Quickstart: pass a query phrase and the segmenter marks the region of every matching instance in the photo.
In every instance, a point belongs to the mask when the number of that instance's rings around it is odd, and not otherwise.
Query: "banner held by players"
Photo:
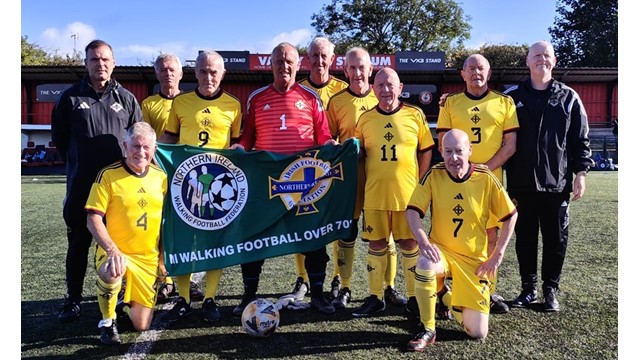
[[[352,224],[357,177],[358,144],[356,140],[349,140],[339,146],[321,146],[289,156],[263,151],[247,152],[236,150],[215,150],[186,145],[158,144],[156,159],[168,175],[169,189],[164,205],[162,234],[165,266],[170,275],[180,275],[220,268],[282,255],[315,250],[335,240],[349,237]]]

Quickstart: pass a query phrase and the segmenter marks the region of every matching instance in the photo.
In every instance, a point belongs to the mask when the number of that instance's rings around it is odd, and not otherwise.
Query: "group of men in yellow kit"
[[[206,271],[204,293],[196,287],[190,274],[177,276],[174,283],[165,271],[159,237],[162,200],[166,191],[166,176],[152,162],[157,142],[243,151],[264,150],[289,154],[319,145],[336,146],[350,138],[357,138],[361,147],[357,191],[354,195],[355,207],[351,236],[331,244],[334,266],[328,300],[323,291],[329,257],[325,248],[293,256],[298,277],[291,295],[298,306],[329,314],[347,307],[353,296],[352,278],[359,219],[362,215],[361,239],[368,243],[366,261],[369,289],[365,301],[351,312],[355,318],[381,314],[389,303],[403,307],[420,322],[420,328],[407,345],[407,351],[422,351],[436,340],[435,316],[457,319],[471,338],[481,339],[487,336],[489,313],[505,313],[509,308],[495,290],[497,274],[519,214],[502,184],[503,167],[517,151],[520,109],[530,99],[520,94],[517,106],[512,97],[488,88],[490,65],[482,55],[475,54],[466,59],[461,73],[466,86],[464,91],[447,95],[442,101],[436,129],[442,162],[431,167],[432,153],[436,146],[422,109],[399,100],[403,87],[397,72],[390,68],[379,69],[370,85],[373,69],[368,51],[357,46],[345,53],[345,82],[330,75],[329,69],[335,58],[333,43],[320,36],[310,43],[307,54],[311,69],[308,78],[295,81],[301,59],[294,44],[278,43],[271,55],[273,83],[251,93],[244,116],[240,101],[220,87],[225,74],[224,59],[215,51],[202,51],[194,64],[198,85],[193,91],[179,92],[182,67],[176,55],[162,53],[154,64],[161,92],[142,101],[142,109],[135,103],[128,104],[128,131],[117,135],[121,149],[102,170],[79,168],[77,174],[91,187],[82,206],[90,235],[95,239],[98,301],[102,316],[99,326],[103,344],[120,344],[116,318],[130,320],[137,331],[149,329],[157,295],[165,299],[178,295],[174,306],[163,318],[171,323],[193,313],[192,301],[202,300],[203,319],[214,323],[222,316],[215,300],[223,269]],[[79,88],[63,94],[53,111],[53,137],[71,166],[79,164],[78,147],[99,134],[87,133],[77,140],[66,118],[79,118],[84,123],[109,120],[73,111],[74,99],[102,98],[119,85],[110,77],[115,63],[111,47],[99,39],[86,47],[88,75]],[[584,115],[576,131],[571,172],[577,174],[575,182],[557,192],[574,191],[576,201],[584,192],[584,177],[591,161]],[[531,46],[527,60],[534,85],[539,70],[542,84],[548,84],[555,59],[550,43],[540,42]],[[263,261],[241,265],[244,290],[242,301],[232,311],[238,317],[247,305],[256,298]],[[67,267],[68,297],[58,319],[70,322],[82,313],[76,284],[71,292],[69,258]],[[523,292],[512,304],[525,308],[536,300],[536,276],[522,271]],[[557,311],[558,270],[548,282],[543,268],[545,311]],[[396,244],[400,248],[402,269],[406,285],[406,298],[394,287],[398,263]],[[420,219],[430,213],[431,230],[426,232]],[[206,191],[198,191],[201,207],[209,201]],[[138,200],[141,189],[147,198],[142,209]],[[307,294],[312,299],[307,306],[299,306]],[[132,237],[141,241],[139,246],[130,246]],[[570,112],[584,110],[579,102]],[[78,225],[65,216],[69,228]]]

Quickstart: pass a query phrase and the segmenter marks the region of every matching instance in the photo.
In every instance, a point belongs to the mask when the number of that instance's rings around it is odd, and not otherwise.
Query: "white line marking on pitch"
[[[149,353],[154,344],[159,338],[168,325],[168,322],[166,322],[161,319],[164,313],[157,313],[160,311],[165,310],[167,311],[171,309],[175,303],[173,301],[161,305],[160,307],[156,309],[152,323],[149,330],[140,333],[133,345],[129,348],[127,353],[121,359],[132,360],[144,359]],[[193,274],[193,281],[200,284],[205,272]]]

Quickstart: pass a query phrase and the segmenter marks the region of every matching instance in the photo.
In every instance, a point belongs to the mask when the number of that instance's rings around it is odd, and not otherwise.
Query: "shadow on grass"
[[[253,338],[243,332],[239,318],[232,317],[232,309],[241,299],[237,296],[223,296],[218,299],[227,305],[220,306],[222,319],[214,324],[203,321],[201,310],[202,302],[192,302],[193,313],[173,323],[163,322],[162,317],[173,305],[175,299],[158,307],[154,316],[155,339],[142,338],[141,333],[120,327],[120,333],[123,344],[116,346],[104,346],[100,344],[97,326],[100,314],[95,296],[84,298],[81,318],[69,323],[58,323],[57,315],[63,301],[58,300],[22,302],[22,346],[23,358],[37,359],[42,358],[63,358],[97,359],[113,356],[121,357],[125,353],[147,352],[154,357],[170,358],[176,356],[183,358],[199,357],[256,359],[261,358],[281,358],[301,356],[334,356],[338,353],[365,352],[376,349],[390,349],[403,352],[412,335],[417,332],[417,318],[407,316],[404,307],[389,306],[380,316],[357,320],[350,314],[357,305],[331,315],[322,314],[313,310],[294,311],[290,310],[281,310],[281,321],[278,331],[270,337],[263,339]],[[438,342],[466,340],[466,335],[461,331],[438,327]],[[282,294],[263,294],[268,298],[278,297]]]

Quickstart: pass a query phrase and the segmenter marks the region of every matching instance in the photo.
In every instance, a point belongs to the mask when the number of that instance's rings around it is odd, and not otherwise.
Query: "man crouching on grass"
[[[436,335],[435,318],[437,300],[451,308],[453,316],[464,328],[466,334],[475,339],[484,339],[488,333],[490,302],[489,279],[496,274],[514,230],[517,212],[501,183],[486,166],[469,163],[471,148],[468,136],[464,131],[453,129],[444,134],[442,147],[444,162],[434,166],[420,180],[408,205],[406,214],[409,225],[419,245],[420,253],[415,272],[415,292],[420,311],[421,329],[407,345],[407,351],[424,351],[427,346],[435,342]],[[487,221],[492,212],[503,224],[495,249],[491,254],[487,254],[488,239],[486,232]],[[426,234],[421,221],[430,206],[432,230]],[[445,277],[452,277],[451,290],[443,284]]]
[[[148,123],[139,122],[132,125],[127,131],[124,146],[126,158],[108,166],[101,170],[92,186],[85,208],[87,212],[87,226],[97,243],[95,262],[97,273],[97,297],[102,319],[98,324],[101,334],[100,339],[102,343],[109,345],[120,344],[116,321],[116,307],[123,311],[123,318],[129,317],[135,329],[141,331],[149,329],[152,320],[156,297],[156,282],[159,274],[166,274],[161,256],[159,240],[163,201],[167,188],[167,178],[165,173],[151,162],[157,148],[155,131]],[[123,302],[118,305],[118,294],[122,286],[122,279],[126,277],[126,283]]]

